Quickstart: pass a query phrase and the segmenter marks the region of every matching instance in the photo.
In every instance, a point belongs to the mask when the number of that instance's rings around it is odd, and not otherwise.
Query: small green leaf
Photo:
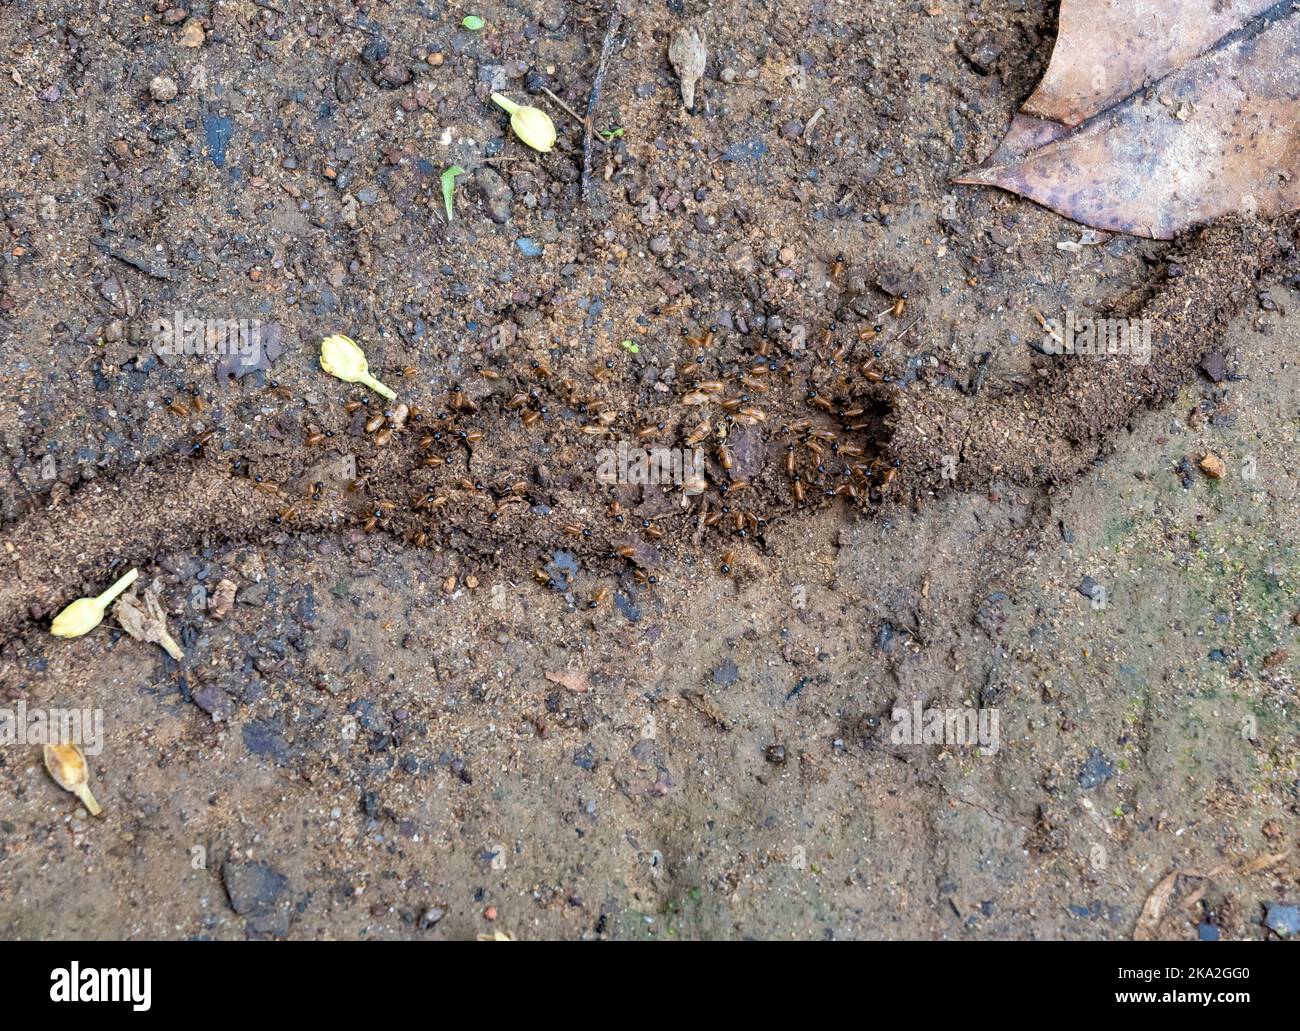
[[[600,135],[606,142],[610,142],[615,139],[622,137],[625,131],[623,127],[619,126],[612,129],[600,130]]]
[[[621,340],[621,346],[630,353],[634,354],[638,354],[640,349],[638,345],[630,340]]]
[[[445,205],[448,222],[452,221],[454,217],[453,206],[453,195],[455,180],[457,176],[466,174],[465,170],[458,166],[451,166],[444,171],[440,178],[442,193]]]
[[[485,23],[484,19],[476,15],[469,15],[464,18],[462,22],[463,27],[471,31],[479,31],[484,27]]]

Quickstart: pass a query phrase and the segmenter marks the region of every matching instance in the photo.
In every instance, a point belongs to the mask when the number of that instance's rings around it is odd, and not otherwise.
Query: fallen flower
[[[344,382],[359,382],[390,400],[396,398],[396,393],[370,375],[366,357],[357,344],[348,337],[336,333],[323,339],[321,347],[320,363],[323,370]]]
[[[96,816],[102,814],[102,809],[95,799],[88,786],[88,767],[83,753],[80,747],[74,743],[44,744],[43,754],[45,765],[53,780],[63,789],[76,794],[91,815]]]
[[[67,606],[54,618],[50,631],[56,636],[68,638],[82,636],[99,625],[109,604],[138,578],[138,569],[133,568],[98,597],[78,599]]]
[[[556,129],[550,117],[538,108],[517,104],[501,94],[493,92],[491,96],[492,100],[511,115],[511,126],[517,137],[528,146],[542,153],[550,152],[557,139]]]
[[[184,652],[168,632],[165,617],[158,599],[160,589],[156,580],[144,593],[143,603],[133,595],[123,595],[114,606],[114,614],[123,629],[134,639],[156,643],[165,649],[172,658],[178,662],[184,658]]]

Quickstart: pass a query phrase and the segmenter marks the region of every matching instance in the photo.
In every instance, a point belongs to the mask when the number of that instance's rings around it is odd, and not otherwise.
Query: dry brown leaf
[[[679,78],[681,94],[684,105],[689,110],[693,109],[696,84],[705,71],[707,50],[704,41],[694,28],[688,29],[683,28],[676,31],[670,41],[668,53],[669,60]]]
[[[1057,42],[1047,71],[993,156],[955,181],[996,186],[1027,197],[1083,224],[1162,240],[1233,211],[1270,216],[1300,208],[1300,102],[1300,12],[1291,3],[1248,0],[1062,0]]]
[[[560,685],[573,693],[585,693],[589,690],[585,672],[567,670],[557,672],[545,672],[544,675],[547,680]]]
[[[122,628],[134,639],[160,644],[172,658],[179,662],[185,657],[183,651],[169,633],[166,626],[166,619],[158,599],[160,588],[156,580],[144,593],[143,603],[133,594],[125,594],[114,605],[114,614]]]
[[[1155,887],[1148,896],[1136,923],[1132,940],[1139,941],[1153,940],[1178,877],[1184,872],[1176,869],[1164,877]]]

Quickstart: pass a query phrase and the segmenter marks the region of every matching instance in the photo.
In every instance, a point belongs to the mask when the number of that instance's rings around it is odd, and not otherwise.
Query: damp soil
[[[1128,937],[1149,891],[1173,868],[1190,870],[1161,934],[1268,937],[1261,915],[1296,895],[1295,548],[1295,225],[1228,222],[1168,244],[1117,236],[1076,248],[1080,228],[1022,200],[948,181],[990,151],[1049,56],[1056,12],[881,4],[859,11],[821,3],[587,5],[522,2],[482,9],[483,31],[434,6],[135,5],[22,5],[0,27],[11,97],[0,125],[3,449],[0,701],[103,708],[106,744],[91,766],[107,814],[93,821],[46,780],[35,749],[0,750],[0,925],[9,936],[460,937],[502,929],[518,937],[961,936]],[[48,616],[133,565],[161,585],[183,661],[105,626],[74,643],[48,636]],[[1069,309],[1152,320],[1151,363],[1044,356],[1036,315]],[[889,712],[912,702],[998,709],[1005,737],[995,755],[892,745]],[[152,349],[154,322],[177,314],[262,324],[265,360],[252,366]],[[619,443],[703,451],[705,489],[599,482],[600,451]],[[338,331],[358,340],[398,403],[326,377],[316,362],[321,336]],[[495,89],[548,110],[561,135],[547,156],[524,149],[486,97]],[[688,23],[706,35],[710,60],[688,113],[666,58],[669,35]],[[1208,450],[1231,460],[1229,477],[1211,480],[1197,466]],[[439,176],[462,166],[448,222]]]

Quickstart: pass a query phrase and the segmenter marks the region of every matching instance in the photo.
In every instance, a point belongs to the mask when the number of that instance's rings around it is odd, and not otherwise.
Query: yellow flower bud
[[[321,347],[320,363],[323,370],[345,382],[358,382],[374,390],[389,400],[396,398],[396,393],[370,375],[367,360],[363,352],[355,342],[346,336],[336,334],[323,339]]]
[[[45,744],[43,749],[44,763],[51,776],[60,787],[77,795],[91,815],[96,816],[101,815],[102,809],[95,799],[88,786],[89,771],[82,749],[74,743]]]
[[[51,632],[56,636],[68,638],[82,636],[99,625],[109,604],[138,578],[138,569],[132,569],[98,597],[78,599],[63,609],[54,619],[51,626]]]
[[[511,126],[517,137],[528,146],[542,153],[550,152],[557,139],[556,129],[550,117],[543,111],[534,107],[517,104],[498,93],[491,93],[492,100],[511,115]]]

